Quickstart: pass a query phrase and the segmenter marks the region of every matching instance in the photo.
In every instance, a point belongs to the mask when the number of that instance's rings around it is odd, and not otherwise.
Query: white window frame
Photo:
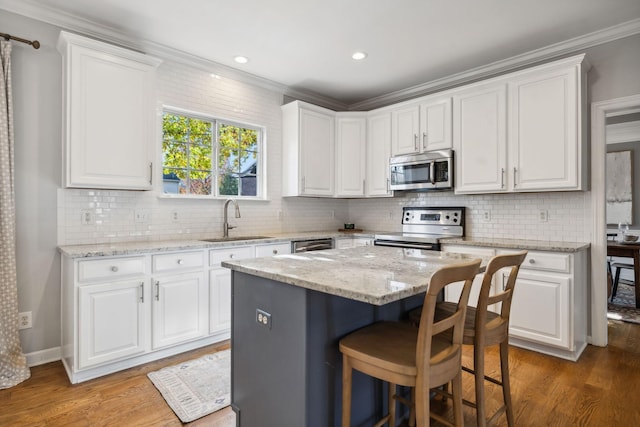
[[[185,109],[166,105],[163,105],[159,115],[159,132],[158,155],[160,168],[158,172],[159,179],[155,181],[159,183],[160,198],[202,200],[225,200],[231,198],[242,200],[267,200],[267,184],[266,165],[267,135],[265,126],[249,123]],[[216,136],[216,143],[212,148],[212,172],[213,176],[212,191],[212,195],[183,194],[165,193],[163,189],[163,173],[164,169],[163,152],[163,146],[164,134],[162,125],[164,113],[185,116],[204,121],[210,122],[215,125],[213,132]],[[218,126],[220,123],[255,130],[259,133],[258,138],[257,173],[256,196],[228,195],[222,195],[218,194],[218,177],[219,171],[217,159],[219,147],[217,141]]]

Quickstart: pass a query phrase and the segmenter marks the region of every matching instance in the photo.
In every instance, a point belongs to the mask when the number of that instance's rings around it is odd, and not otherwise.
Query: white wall
[[[33,311],[34,328],[20,332],[24,350],[28,353],[59,347],[60,325],[60,266],[56,248],[57,244],[92,243],[113,241],[174,239],[186,236],[217,235],[221,233],[222,201],[184,200],[180,201],[161,199],[153,192],[78,190],[61,189],[61,58],[55,48],[59,28],[3,11],[0,20],[1,31],[42,42],[40,51],[19,43],[14,44],[13,61],[16,147],[17,231],[19,306],[21,311]],[[415,193],[390,199],[360,200],[341,200],[281,197],[280,107],[281,94],[244,83],[223,79],[215,82],[207,72],[165,60],[159,71],[160,84],[158,102],[266,126],[268,139],[269,202],[241,202],[242,216],[237,222],[240,228],[232,231],[244,234],[265,234],[282,231],[334,230],[347,220],[368,228],[389,230],[400,229],[400,208],[405,205],[463,205],[469,207],[467,234],[475,236],[506,236],[574,241],[589,240],[588,212],[591,194],[586,192],[516,195],[455,196],[451,193]],[[595,98],[604,99],[640,92],[640,81],[637,77],[640,61],[640,35],[599,48],[593,48],[595,77],[589,84]],[[81,226],[80,209],[94,209],[97,202],[109,208],[102,213],[100,226]],[[141,206],[150,211],[150,222],[140,225],[133,221],[134,210]],[[539,209],[548,209],[549,222],[539,224],[532,213]],[[478,210],[492,210],[492,221],[484,224],[478,216]],[[174,224],[170,218],[172,210],[179,210],[182,223]],[[281,209],[285,219],[279,222],[277,214]]]

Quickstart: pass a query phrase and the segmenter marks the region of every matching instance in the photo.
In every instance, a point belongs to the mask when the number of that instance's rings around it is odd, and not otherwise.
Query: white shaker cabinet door
[[[301,195],[334,196],[334,150],[335,144],[334,117],[329,116],[318,112],[300,108],[300,139],[301,189]]]
[[[506,171],[507,166],[506,149],[506,84],[501,83],[495,85],[474,87],[467,91],[455,95],[453,99],[454,111],[453,143],[455,154],[455,193],[468,193],[501,192],[508,190]]]
[[[64,138],[65,153],[64,157],[65,183],[67,187],[120,189],[134,189],[143,190],[152,188],[153,162],[156,121],[155,88],[155,70],[161,61],[143,54],[68,33],[62,31],[58,46],[63,55],[65,103]]]
[[[150,303],[148,296],[148,283],[144,280],[132,280],[108,283],[80,286],[78,292],[78,367],[81,369],[144,353],[147,349],[146,322]]]
[[[340,113],[336,118],[337,135],[336,142],[336,196],[353,197],[360,197],[365,195],[365,170],[366,118],[360,113],[353,114],[349,113]]]
[[[510,110],[509,125],[510,161],[513,177],[513,190],[518,191],[551,190],[558,189],[579,189],[579,157],[580,153],[579,126],[578,70],[573,67],[540,73],[536,73],[509,83],[509,100]]]
[[[154,349],[176,344],[205,336],[207,335],[208,305],[208,291],[203,272],[195,272],[178,275],[157,277],[153,282],[153,324],[152,332]]]
[[[517,279],[511,307],[509,332],[510,336],[525,339],[530,341],[548,344],[556,347],[572,349],[573,345],[572,326],[571,321],[572,315],[570,297],[570,278],[566,276],[530,273],[521,269]]]
[[[420,152],[419,138],[420,126],[420,121],[419,104],[399,108],[392,111],[392,156]]]
[[[391,114],[388,112],[370,116],[367,121],[368,125],[367,132],[366,167],[366,196],[371,197],[388,197],[393,196],[393,192],[389,188],[389,159],[391,155]]]

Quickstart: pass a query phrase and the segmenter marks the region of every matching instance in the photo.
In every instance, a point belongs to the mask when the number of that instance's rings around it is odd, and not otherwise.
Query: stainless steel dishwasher
[[[291,253],[302,253],[311,251],[315,251],[329,249],[333,249],[333,238],[326,238],[324,239],[313,239],[292,241],[291,245]]]

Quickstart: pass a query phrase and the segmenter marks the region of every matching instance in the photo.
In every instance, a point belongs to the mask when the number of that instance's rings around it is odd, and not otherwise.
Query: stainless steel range
[[[375,234],[374,245],[379,246],[390,246],[404,248],[410,248],[439,251],[442,239],[464,236],[464,225],[465,207],[404,207],[402,217],[402,232]]]

